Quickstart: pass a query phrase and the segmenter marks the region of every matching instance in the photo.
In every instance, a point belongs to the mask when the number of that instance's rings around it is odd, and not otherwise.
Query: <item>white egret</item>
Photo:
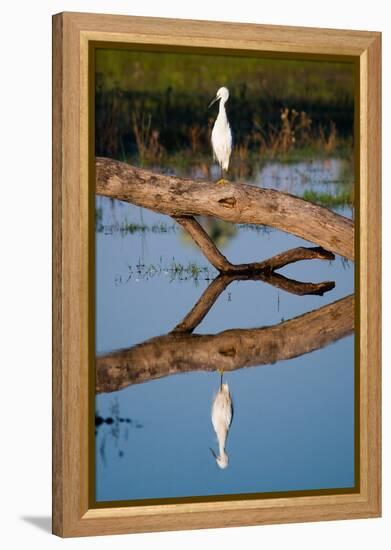
[[[217,436],[219,448],[219,456],[211,449],[210,449],[216,460],[217,465],[222,469],[226,468],[228,465],[228,456],[225,450],[225,446],[228,433],[233,417],[233,406],[228,384],[223,383],[223,373],[221,373],[220,387],[214,398],[212,405],[211,416],[212,423]]]
[[[224,171],[228,171],[230,157],[232,149],[232,136],[230,127],[225,108],[225,104],[229,97],[229,91],[226,87],[222,87],[217,90],[216,96],[209,105],[210,108],[216,101],[220,101],[219,106],[219,112],[213,127],[211,138],[214,160],[217,160],[220,166],[221,173],[221,177],[218,183],[224,183]]]

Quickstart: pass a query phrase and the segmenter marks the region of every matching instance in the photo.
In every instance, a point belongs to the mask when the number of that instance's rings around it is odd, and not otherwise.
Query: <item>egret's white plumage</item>
[[[232,401],[229,389],[228,384],[222,382],[222,376],[220,386],[220,387],[214,398],[212,405],[211,416],[212,423],[217,437],[219,448],[219,455],[216,455],[212,449],[211,450],[219,467],[223,469],[228,466],[228,456],[225,450],[225,446],[228,433],[232,421],[233,411]]]
[[[221,169],[221,178],[223,175],[223,170],[227,171],[229,166],[229,162],[232,149],[232,135],[225,108],[225,104],[229,97],[229,91],[226,87],[222,87],[217,91],[215,99],[211,102],[210,106],[217,101],[220,101],[219,106],[219,112],[213,127],[211,138],[214,159],[218,161]]]

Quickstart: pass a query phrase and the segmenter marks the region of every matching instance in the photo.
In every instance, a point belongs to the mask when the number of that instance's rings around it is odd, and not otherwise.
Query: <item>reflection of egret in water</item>
[[[228,433],[233,417],[233,406],[228,384],[223,382],[223,371],[221,371],[220,387],[214,398],[212,406],[211,417],[213,426],[216,433],[219,446],[219,455],[217,456],[214,451],[210,449],[216,460],[218,466],[223,469],[228,466],[228,456],[225,450],[225,446]]]

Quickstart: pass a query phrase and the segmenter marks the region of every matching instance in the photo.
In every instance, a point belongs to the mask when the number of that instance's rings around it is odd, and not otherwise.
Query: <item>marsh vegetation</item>
[[[234,145],[230,169],[230,178],[255,181],[264,164],[269,161],[290,162],[315,158],[343,158],[352,164],[353,126],[353,67],[348,64],[308,62],[222,56],[217,58],[194,55],[143,53],[138,52],[101,50],[97,57],[96,72],[96,154],[122,160],[135,165],[199,179],[212,179],[215,175],[211,160],[210,138],[215,113],[207,107],[218,83],[226,82],[230,90],[230,99],[227,105],[228,114],[234,137]]]

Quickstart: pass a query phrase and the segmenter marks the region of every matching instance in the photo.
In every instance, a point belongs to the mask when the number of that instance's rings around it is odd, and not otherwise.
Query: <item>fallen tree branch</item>
[[[334,260],[335,258],[334,254],[319,247],[308,248],[304,247],[295,248],[277,255],[267,260],[259,262],[240,264],[232,264],[217,248],[209,236],[197,220],[191,216],[183,217],[173,217],[189,234],[212,265],[220,272],[228,274],[235,273],[251,273],[260,271],[271,272],[279,269],[287,265],[298,261],[311,259]]]
[[[230,263],[227,259],[218,249],[212,240],[197,220],[191,216],[177,216],[173,218],[191,237],[200,249],[204,255],[209,261],[218,271],[228,273],[235,271],[240,266],[236,266]]]
[[[220,185],[214,183],[189,180],[143,170],[112,159],[96,157],[96,193],[132,203],[174,217],[202,215],[213,216],[229,222],[259,224],[271,226],[295,235],[349,259],[354,259],[354,225],[352,221],[325,208],[289,194],[270,189],[263,189],[252,185],[237,183],[228,183]]]
[[[232,329],[213,335],[199,335],[177,332],[151,339],[141,344],[96,358],[96,393],[117,391],[130,385],[149,381],[169,375],[193,371],[214,371],[222,368],[226,372],[250,366],[272,364],[278,361],[290,359],[321,348],[352,333],[354,329],[354,296],[351,295],[333,303],[290,320],[274,326],[251,329]]]

